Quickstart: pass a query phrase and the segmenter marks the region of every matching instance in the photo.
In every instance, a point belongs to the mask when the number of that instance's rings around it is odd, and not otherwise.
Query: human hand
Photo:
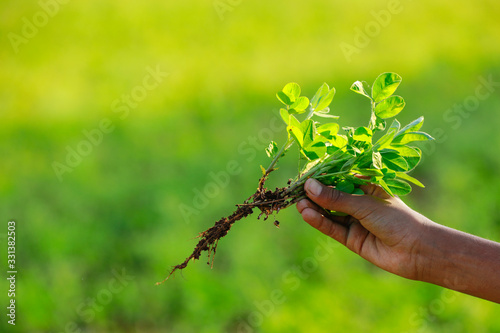
[[[401,276],[412,279],[420,279],[422,271],[422,265],[419,258],[420,238],[424,235],[428,225],[435,223],[413,210],[397,197],[391,197],[380,187],[373,185],[367,185],[360,187],[367,195],[354,195],[345,193],[324,185],[313,179],[309,179],[305,184],[305,190],[307,195],[312,201],[304,199],[297,203],[296,207],[304,220],[316,229],[338,241],[357,254],[383,269]],[[339,216],[329,215],[320,207],[350,214],[347,216]]]

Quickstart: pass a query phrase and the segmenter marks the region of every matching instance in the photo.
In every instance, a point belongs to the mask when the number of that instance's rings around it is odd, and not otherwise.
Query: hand
[[[303,219],[313,227],[343,244],[348,248],[379,267],[392,273],[411,279],[421,279],[422,267],[419,258],[420,237],[425,234],[426,226],[435,223],[411,209],[397,197],[391,197],[380,187],[373,185],[361,186],[366,195],[351,195],[326,186],[313,179],[309,179],[305,184],[305,190],[307,195],[313,202],[306,199],[301,200],[296,206]],[[347,216],[338,216],[330,215],[320,207],[350,214]]]
[[[310,178],[305,185],[306,194],[314,202],[304,199],[297,203],[297,208],[305,221],[315,228],[338,241],[359,255],[381,268],[406,278],[428,282],[488,300],[500,303],[500,243],[465,233],[436,223],[411,209],[398,198],[389,196],[382,188],[373,185],[361,186],[366,195],[351,195],[326,186]],[[347,216],[334,216],[326,212],[324,208],[350,214]]]

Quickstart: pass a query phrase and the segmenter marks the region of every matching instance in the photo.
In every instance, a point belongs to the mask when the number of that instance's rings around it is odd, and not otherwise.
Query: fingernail
[[[316,180],[311,178],[312,179],[308,179],[305,184],[305,188],[308,193],[315,197],[319,196],[321,194],[322,188],[321,184]]]
[[[297,204],[305,204],[307,201],[307,199],[302,199],[298,201]]]

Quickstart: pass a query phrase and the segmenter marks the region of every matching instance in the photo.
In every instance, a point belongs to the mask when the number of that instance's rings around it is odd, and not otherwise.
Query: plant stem
[[[263,176],[267,176],[273,169],[278,160],[284,152],[289,146],[293,141],[293,139],[291,138],[289,138],[286,143],[282,146],[278,153],[277,153],[272,161],[268,167],[265,171],[265,175]]]
[[[374,119],[377,119],[373,117],[375,116],[375,103],[372,99],[371,101],[371,112],[370,119],[368,127],[371,130],[373,130],[375,127]]]
[[[321,178],[334,176],[339,175],[346,174],[350,171],[341,171],[339,172],[331,173],[318,175],[316,178]]]

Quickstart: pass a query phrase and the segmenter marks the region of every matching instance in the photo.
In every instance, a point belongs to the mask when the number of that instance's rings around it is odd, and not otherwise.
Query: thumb
[[[368,215],[379,207],[381,203],[378,199],[368,195],[354,195],[343,192],[327,186],[314,179],[310,178],[305,183],[304,188],[308,197],[318,205],[324,208],[341,212],[348,214],[359,220],[363,219]]]

